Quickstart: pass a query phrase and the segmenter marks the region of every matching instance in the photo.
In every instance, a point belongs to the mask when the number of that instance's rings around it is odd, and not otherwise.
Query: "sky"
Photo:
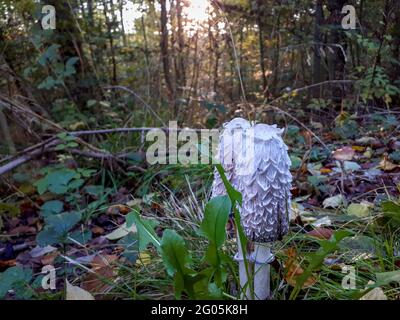
[[[196,23],[201,23],[207,20],[208,15],[207,12],[207,8],[209,5],[209,0],[188,0],[190,6],[184,9],[184,14],[188,16],[189,19]],[[128,1],[124,7],[123,15],[124,21],[124,25],[126,32],[130,33],[134,32],[134,20],[140,18],[142,14],[139,10],[140,4],[133,4],[132,2]],[[167,1],[167,8],[169,4]]]

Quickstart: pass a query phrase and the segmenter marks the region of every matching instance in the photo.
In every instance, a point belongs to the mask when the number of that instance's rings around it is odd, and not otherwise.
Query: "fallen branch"
[[[48,151],[48,149],[60,143],[60,140],[56,139],[52,140],[48,143],[43,145],[41,145],[37,148],[32,150],[17,158],[0,167],[0,176],[27,162],[38,156],[43,154],[43,153]]]

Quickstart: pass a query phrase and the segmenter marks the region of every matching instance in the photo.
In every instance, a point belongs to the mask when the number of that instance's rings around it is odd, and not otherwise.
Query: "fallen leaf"
[[[334,231],[330,229],[319,227],[309,232],[307,232],[307,235],[315,237],[319,239],[326,239],[326,240],[330,239]]]
[[[347,171],[356,171],[361,169],[361,167],[358,163],[351,161],[344,161],[344,169]]]
[[[92,233],[96,235],[100,235],[104,234],[105,230],[102,228],[98,226],[95,226],[91,228]]]
[[[388,300],[387,296],[385,294],[382,289],[383,288],[378,287],[373,289],[361,297],[359,300]]]
[[[66,281],[66,300],[95,300],[93,296],[90,293],[83,289],[77,286],[74,286],[69,283],[67,279]]]
[[[59,253],[58,251],[54,251],[52,252],[47,254],[42,257],[41,260],[40,260],[43,265],[53,265],[54,263],[55,258],[59,255]]]
[[[320,173],[323,174],[331,173],[332,171],[332,169],[323,167],[320,169]]]
[[[370,205],[369,205],[365,203],[358,203],[360,204],[355,203],[351,203],[348,207],[347,210],[347,214],[353,216],[355,216],[361,218],[369,216],[370,210]]]
[[[284,278],[288,284],[294,287],[296,286],[297,279],[300,275],[304,273],[304,269],[300,266],[298,259],[297,253],[295,248],[292,247],[286,250],[286,252],[287,259],[284,263],[285,270],[285,274]],[[303,284],[303,288],[306,288],[311,286],[315,284],[316,280],[315,276],[311,275]]]
[[[74,131],[82,129],[85,129],[86,128],[86,124],[85,123],[81,121],[82,122],[77,122],[70,125],[69,128]]]
[[[373,152],[372,149],[373,148],[367,147],[366,151],[362,154],[367,158],[371,158],[373,156]]]
[[[118,205],[113,205],[107,208],[107,209],[106,213],[110,215],[118,214],[118,213],[122,214],[126,214],[132,210],[128,207],[128,206],[120,204],[116,204]]]
[[[44,247],[37,246],[30,251],[29,253],[32,258],[35,258],[43,256],[46,254],[50,253],[58,249],[49,245],[48,245]]]
[[[13,260],[0,260],[0,270],[2,269],[6,269],[10,267],[16,266],[16,259],[11,259]]]
[[[328,226],[332,225],[332,222],[330,218],[326,216],[324,217],[323,217],[319,219],[312,223],[311,224],[312,226],[317,227]]]
[[[330,207],[335,208],[336,208],[340,206],[344,203],[344,199],[342,195],[341,194],[337,194],[339,195],[333,196],[328,198],[323,201],[323,207],[326,208]]]
[[[136,225],[134,224],[132,224],[128,229],[126,226],[126,221],[125,223],[107,235],[105,237],[109,240],[117,240],[125,236],[130,232],[136,233],[137,231]]]
[[[114,271],[114,266],[111,264],[119,258],[115,255],[97,255],[93,260],[91,264],[94,273],[88,273],[84,278],[82,283],[82,287],[89,292],[104,293],[112,287],[108,282],[113,280],[116,275]]]
[[[136,261],[135,265],[139,267],[141,266],[145,266],[149,264],[150,264],[151,260],[151,255],[145,252],[140,252]]]
[[[352,146],[351,148],[356,151],[359,152],[363,152],[366,148],[362,146],[360,146],[354,145],[356,146]]]
[[[399,167],[399,165],[397,165],[391,162],[386,158],[388,157],[384,157],[379,164],[379,166],[378,167],[385,171],[391,171]]]
[[[348,161],[353,159],[355,152],[352,147],[347,146],[342,148],[341,148],[334,151],[333,154],[333,158],[335,158],[337,160],[344,161]]]
[[[357,145],[358,144],[363,145],[365,146],[368,145],[372,146],[379,145],[380,143],[377,138],[371,137],[363,137],[356,140]]]

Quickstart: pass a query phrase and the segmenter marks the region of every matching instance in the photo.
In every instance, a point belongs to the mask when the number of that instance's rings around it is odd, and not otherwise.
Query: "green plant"
[[[30,283],[33,277],[31,269],[20,267],[21,266],[16,266],[8,269],[2,273],[0,273],[0,299],[4,298],[8,291],[13,290],[15,297],[19,299],[27,299],[31,298],[35,293]]]
[[[329,240],[318,240],[320,247],[317,251],[310,254],[309,257],[309,263],[307,267],[301,275],[297,278],[295,286],[290,295],[290,299],[292,300],[296,299],[300,291],[307,279],[309,279],[313,272],[320,268],[323,263],[325,258],[330,254],[339,249],[339,244],[341,240],[353,234],[353,233],[347,230],[338,230],[333,234]]]
[[[361,96],[362,100],[366,102],[371,99],[382,99],[388,107],[392,101],[392,97],[400,94],[400,89],[392,83],[382,67],[377,66],[374,68],[368,68],[363,79],[358,80],[356,84]]]
[[[143,251],[149,243],[154,244],[161,256],[168,275],[174,278],[175,297],[180,299],[183,292],[187,296],[192,299],[206,298],[210,299],[217,298],[222,298],[228,276],[228,271],[232,269],[232,260],[223,250],[223,246],[226,241],[226,226],[232,207],[235,215],[235,220],[239,223],[239,213],[235,207],[241,200],[241,194],[235,190],[229,183],[224,175],[222,167],[219,167],[229,195],[216,197],[212,199],[205,205],[204,218],[197,233],[207,240],[208,244],[205,252],[203,252],[199,260],[194,259],[193,255],[187,247],[185,240],[177,233],[173,230],[168,229],[163,232],[161,241],[153,230],[156,224],[153,220],[140,217],[138,211],[135,209],[127,215],[126,221],[128,227],[135,223],[137,227],[139,238],[139,251]],[[246,239],[243,232],[239,230],[239,234],[242,234],[244,247],[246,247]]]

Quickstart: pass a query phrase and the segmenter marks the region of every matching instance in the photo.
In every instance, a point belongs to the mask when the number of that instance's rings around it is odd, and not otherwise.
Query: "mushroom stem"
[[[254,251],[251,256],[251,259],[254,263],[254,295],[256,300],[267,300],[270,296],[270,262],[274,261],[274,256],[271,252],[270,245],[263,243],[255,243],[254,247]]]
[[[241,295],[241,299],[245,299],[249,300],[251,299],[251,295],[249,281],[244,261],[244,254],[246,254],[245,250],[244,249],[241,245],[239,234],[238,232],[237,234],[237,241],[238,251],[234,258],[234,260],[238,262],[239,264],[239,275],[240,285]]]

